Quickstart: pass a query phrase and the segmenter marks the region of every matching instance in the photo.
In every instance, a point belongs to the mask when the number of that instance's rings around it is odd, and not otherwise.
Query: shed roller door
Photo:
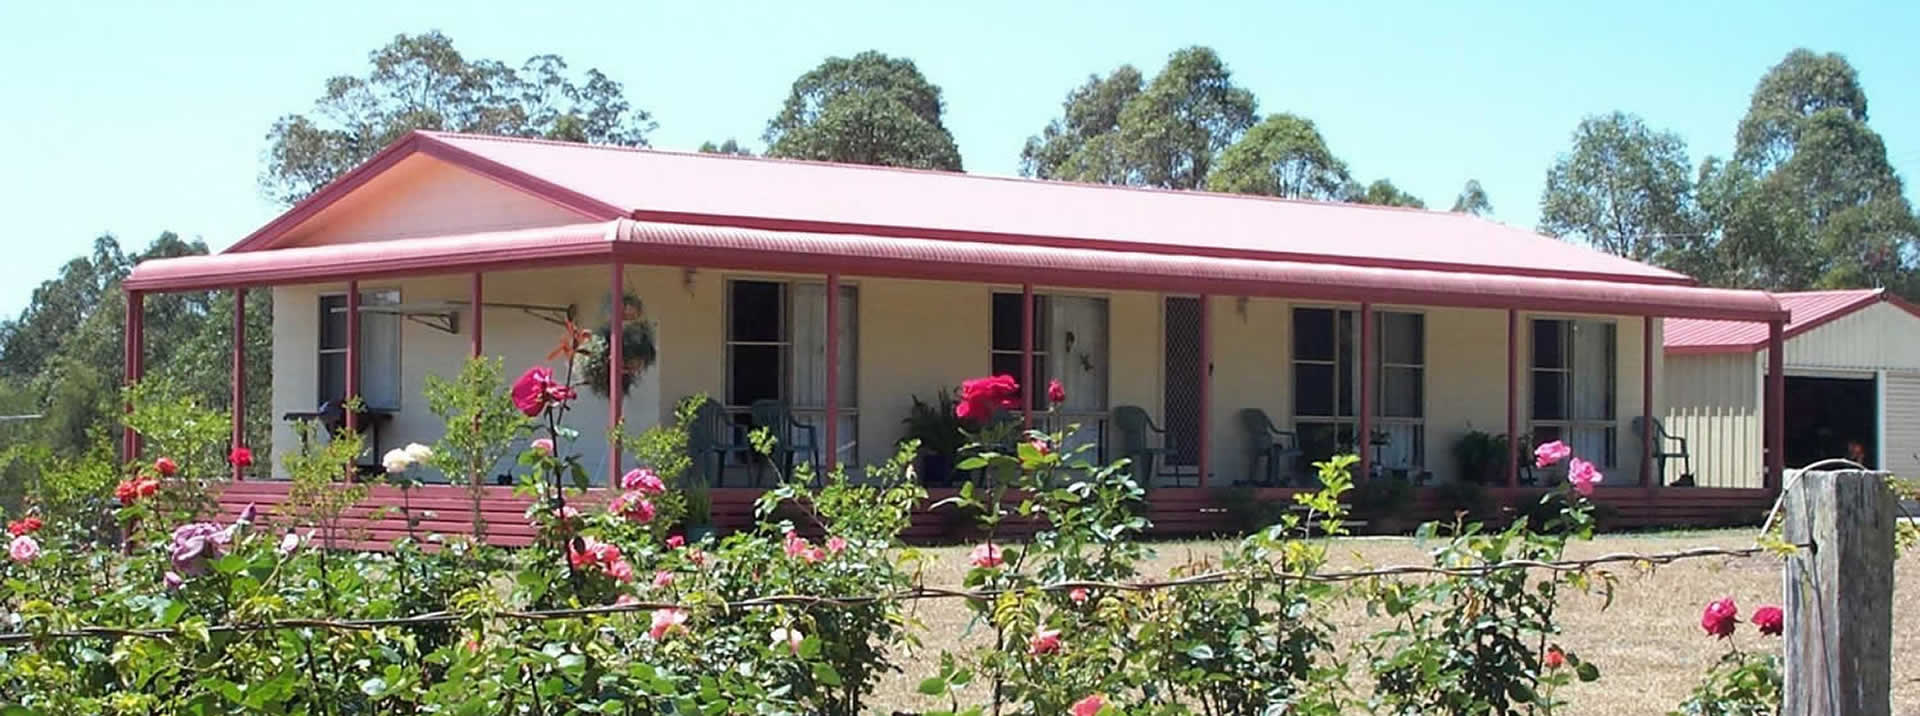
[[[1887,373],[1886,377],[1884,414],[1885,418],[1885,468],[1900,476],[1909,478],[1920,477],[1920,373]]]

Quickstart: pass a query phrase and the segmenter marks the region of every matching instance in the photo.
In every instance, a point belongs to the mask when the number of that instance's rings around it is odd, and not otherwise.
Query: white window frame
[[[1032,338],[1022,337],[1023,343],[1031,339],[1034,380],[1039,386],[1030,386],[1032,408],[1036,413],[1047,409],[1047,401],[1044,386],[1049,377],[1045,371],[1050,354],[1044,339],[1051,327],[1048,294],[1034,292]],[[996,289],[989,294],[989,320],[987,341],[989,352],[987,370],[992,374],[997,359],[1008,356],[1016,366],[1020,364],[1024,349],[1018,345],[1009,349],[995,347],[994,340],[995,332],[993,322],[997,314],[993,306],[999,296],[1023,297],[1023,291]],[[1021,372],[1014,373],[1012,377],[1023,384],[1027,381],[1024,372],[1030,368],[1024,365]],[[1018,333],[1021,328],[1017,327],[1013,330]]]
[[[1288,314],[1290,331],[1298,331],[1298,309],[1331,311],[1334,317],[1333,356],[1332,360],[1300,358],[1297,352],[1298,344],[1291,334],[1288,338],[1289,362],[1290,417],[1296,433],[1302,423],[1334,425],[1336,440],[1343,429],[1353,436],[1354,448],[1372,450],[1371,436],[1359,436],[1359,410],[1370,410],[1370,428],[1377,431],[1386,425],[1412,426],[1417,438],[1411,463],[1401,467],[1408,470],[1410,478],[1427,469],[1426,412],[1429,392],[1427,357],[1431,346],[1426,325],[1426,313],[1422,311],[1373,309],[1375,345],[1370,353],[1372,366],[1358,366],[1362,358],[1359,343],[1362,332],[1358,307],[1326,304],[1290,304]],[[1384,317],[1390,314],[1417,316],[1421,324],[1421,363],[1387,363],[1386,358],[1386,332],[1378,329]],[[1313,415],[1300,413],[1298,383],[1301,365],[1331,365],[1337,382],[1332,389],[1331,415]],[[1420,375],[1420,396],[1417,417],[1386,416],[1381,408],[1386,399],[1384,375],[1388,367],[1418,370]],[[1360,394],[1361,373],[1371,369],[1374,379],[1373,406],[1362,405]],[[1343,316],[1352,323],[1350,358],[1342,362],[1339,328]],[[1348,403],[1354,407],[1349,414],[1342,414],[1338,379],[1343,372],[1350,376]]]
[[[329,311],[345,315],[346,305],[344,300],[334,309],[326,308],[330,299],[346,299],[346,290],[318,293],[317,300],[321,323],[316,328],[315,391],[319,396],[316,403],[333,400],[333,396],[325,395],[325,362],[328,356],[337,355],[344,356],[348,351],[344,332],[342,346],[335,348],[324,347],[324,339]],[[364,288],[360,290],[361,324],[361,345],[356,352],[359,361],[361,384],[363,394],[369,367],[373,364],[365,350],[366,322],[365,308],[370,305],[397,305],[401,303],[401,292],[398,287],[386,288]],[[404,401],[405,389],[401,372],[404,328],[397,315],[392,314],[392,337],[393,351],[382,361],[397,386],[391,405],[377,405],[369,403],[367,407],[373,409],[399,411]]]
[[[738,275],[724,277],[722,341],[726,372],[722,408],[730,415],[742,415],[751,412],[751,405],[732,404],[734,347],[772,346],[777,348],[780,358],[780,397],[794,415],[813,424],[822,443],[823,461],[834,447],[826,445],[826,405],[801,405],[796,401],[794,347],[794,287],[802,285],[825,287],[825,281],[786,277]],[[735,340],[731,332],[734,313],[733,286],[740,281],[781,285],[780,339],[771,341]],[[841,456],[841,464],[858,465],[860,420],[859,397],[859,288],[857,283],[842,281],[839,287],[853,296],[852,319],[839,327],[843,333],[851,332],[849,344],[852,354],[845,357],[850,369],[838,375],[840,384],[850,389],[850,403],[839,406],[838,417],[851,426],[851,433],[838,436],[842,442],[854,437],[854,446],[849,455]],[[834,400],[838,396],[827,396],[828,401]]]
[[[1375,429],[1388,425],[1411,427],[1416,440],[1409,464],[1404,466],[1414,476],[1427,467],[1426,417],[1428,388],[1428,370],[1426,360],[1429,350],[1427,319],[1425,312],[1397,310],[1375,310],[1375,390],[1372,422]],[[1417,318],[1420,328],[1420,363],[1393,363],[1388,361],[1387,338],[1388,332],[1380,329],[1388,315],[1402,315]],[[1417,416],[1387,416],[1383,408],[1386,403],[1386,376],[1388,368],[1418,370],[1419,399],[1417,403]]]
[[[1619,443],[1618,417],[1620,412],[1619,357],[1619,321],[1610,318],[1550,315],[1534,315],[1528,317],[1527,407],[1529,440],[1537,443],[1538,428],[1546,427],[1558,430],[1562,441],[1572,446],[1572,432],[1579,430],[1604,430],[1605,452],[1596,463],[1605,471],[1618,467]],[[1579,418],[1573,406],[1575,378],[1585,368],[1577,364],[1576,352],[1573,348],[1573,327],[1581,323],[1605,326],[1610,339],[1604,344],[1610,365],[1603,367],[1607,382],[1608,415],[1603,418]],[[1565,418],[1536,418],[1538,381],[1536,375],[1541,373],[1561,374],[1565,393],[1562,397],[1562,406]],[[1554,322],[1562,325],[1564,367],[1539,367],[1537,330],[1540,322]],[[1594,456],[1589,453],[1576,456],[1593,462]],[[1564,464],[1553,469],[1564,470]]]

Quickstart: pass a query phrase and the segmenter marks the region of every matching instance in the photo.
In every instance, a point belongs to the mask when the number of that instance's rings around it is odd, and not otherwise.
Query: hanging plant
[[[641,298],[628,292],[623,296],[621,350],[623,367],[620,378],[621,397],[625,397],[638,377],[657,360],[654,324],[646,320]],[[611,323],[609,319],[596,329],[587,343],[576,353],[577,369],[583,379],[597,395],[608,396],[610,360]],[[607,314],[611,317],[611,306]]]

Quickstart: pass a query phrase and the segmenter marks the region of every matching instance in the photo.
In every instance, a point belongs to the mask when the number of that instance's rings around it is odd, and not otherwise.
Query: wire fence
[[[1668,565],[1685,560],[1708,558],[1741,559],[1776,552],[1776,547],[1757,546],[1742,548],[1702,547],[1656,553],[1612,553],[1586,558],[1554,561],[1516,560],[1452,567],[1401,565],[1320,573],[1284,572],[1214,571],[1174,579],[1130,582],[1062,581],[1039,586],[1010,589],[969,590],[924,585],[885,594],[836,597],[792,594],[769,595],[722,603],[634,602],[582,608],[523,611],[495,610],[464,612],[439,611],[401,617],[343,620],[294,618],[206,627],[205,633],[235,633],[303,629],[363,631],[384,628],[492,620],[541,621],[615,615],[667,609],[718,608],[728,610],[784,606],[847,608],[886,602],[942,599],[991,600],[1008,593],[1067,592],[1078,589],[1118,592],[1136,592],[1249,582],[1337,583],[1384,577],[1413,576],[1478,577],[1509,570],[1541,570],[1559,573],[1588,571],[1606,564],[1627,564],[1647,567]],[[92,626],[64,630],[0,634],[0,645],[61,639],[100,638],[142,638],[167,639],[185,633],[183,629],[132,629]]]

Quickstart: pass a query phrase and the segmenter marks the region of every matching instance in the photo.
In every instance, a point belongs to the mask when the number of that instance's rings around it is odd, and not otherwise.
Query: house
[[[1864,465],[1905,475],[1920,474],[1920,309],[1883,289],[1776,293],[1776,298],[1791,314],[1780,353],[1785,385],[1784,457],[1787,465],[1802,466],[1827,458],[1853,457]],[[1694,319],[1669,320],[1663,343],[1666,355],[1665,398],[1667,432],[1688,441],[1694,484],[1721,487],[1760,487],[1763,483],[1761,394],[1771,358],[1765,329],[1744,323]],[[1678,481],[1685,472],[1678,461],[1669,460],[1665,478]]]
[[[687,395],[716,397],[741,425],[756,401],[774,401],[814,428],[826,461],[857,465],[890,456],[912,402],[970,377],[999,372],[1019,377],[1039,418],[1083,425],[1076,437],[1117,458],[1126,444],[1165,448],[1148,476],[1156,502],[1204,525],[1202,488],[1290,481],[1310,460],[1366,442],[1359,474],[1437,484],[1466,479],[1523,492],[1525,443],[1561,438],[1607,470],[1610,499],[1651,502],[1656,485],[1634,419],[1658,405],[1664,318],[1749,322],[1777,339],[1788,314],[1767,293],[1698,287],[1691,278],[1476,217],[1430,211],[572,144],[416,131],[218,255],[145,261],[128,278],[130,375],[140,375],[140,300],[153,291],[272,290],[274,302],[274,450],[296,445],[289,421],[345,394],[360,395],[378,417],[375,451],[436,438],[440,427],[419,396],[426,375],[451,375],[468,355],[501,356],[511,373],[546,359],[564,320],[621,326],[614,296],[638,297],[658,355],[622,401],[586,390],[569,420],[596,474],[614,476],[624,464],[605,449],[608,424],[656,425]],[[1452,445],[1473,432],[1525,436],[1491,466],[1459,467]],[[1241,415],[1255,409],[1292,436],[1276,470],[1262,459],[1273,438],[1251,438]],[[1111,419],[1119,407],[1138,407],[1163,433],[1137,433]],[[1693,495],[1763,503],[1769,494],[1760,489]],[[1047,406],[1042,386],[1056,378],[1068,388],[1064,405]],[[716,477],[731,490],[748,478],[737,468]]]

